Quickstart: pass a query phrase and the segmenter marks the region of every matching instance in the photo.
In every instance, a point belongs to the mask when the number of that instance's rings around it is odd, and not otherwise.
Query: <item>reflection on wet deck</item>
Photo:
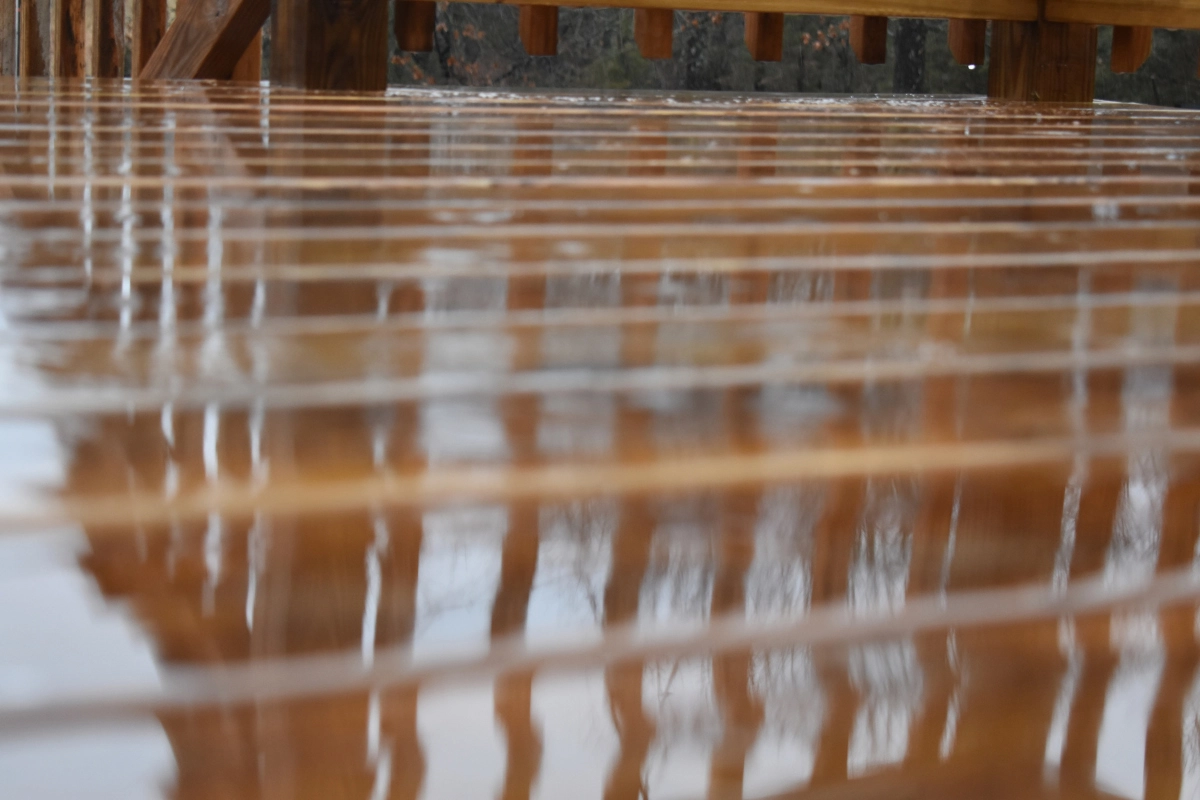
[[[1196,560],[1200,499],[1200,179],[1200,115],[1125,106],[1049,109],[983,103],[467,94],[407,91],[363,99],[197,85],[147,88],[102,84],[0,85],[0,792],[14,796],[226,798],[718,798],[823,797],[1171,798],[1200,796],[1200,692]]]

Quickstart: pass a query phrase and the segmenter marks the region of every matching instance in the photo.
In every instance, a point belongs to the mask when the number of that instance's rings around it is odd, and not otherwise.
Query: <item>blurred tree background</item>
[[[641,58],[634,39],[634,12],[628,9],[560,8],[558,56],[537,58],[526,54],[518,37],[518,8],[510,5],[438,3],[434,51],[427,53],[398,52],[394,39],[390,81],[397,84],[559,88],[763,91],[797,93],[885,93],[984,94],[987,86],[987,65],[972,69],[955,64],[949,52],[946,20],[890,19],[887,63],[874,66],[859,65],[849,45],[846,17],[787,15],[785,24],[784,55],[782,62],[754,62],[744,45],[741,13],[675,12],[673,59],[658,61]],[[1196,79],[1200,32],[1156,30],[1153,53],[1136,75],[1115,75],[1108,70],[1112,29],[1101,27],[1096,96],[1100,99],[1133,101],[1178,107],[1200,108],[1200,80]]]

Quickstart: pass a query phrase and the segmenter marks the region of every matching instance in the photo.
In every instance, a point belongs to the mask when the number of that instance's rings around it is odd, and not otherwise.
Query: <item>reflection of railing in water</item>
[[[1033,662],[1020,668],[1031,672],[1023,679],[1021,696],[1010,696],[1003,702],[986,699],[993,694],[1002,695],[1012,676],[989,676],[989,662],[1005,659],[995,638],[969,629],[955,633],[956,669],[967,676],[961,683],[950,674],[945,636],[925,635],[917,637],[919,660],[900,667],[908,657],[886,645],[867,645],[863,657],[878,659],[873,679],[842,665],[840,655],[816,653],[821,677],[818,684],[800,683],[800,693],[812,693],[812,703],[825,706],[819,738],[814,743],[811,784],[815,787],[856,777],[846,772],[856,746],[860,763],[871,756],[869,730],[873,714],[895,714],[889,703],[914,701],[911,687],[893,669],[916,670],[925,676],[918,706],[912,708],[912,717],[884,724],[885,739],[875,741],[876,757],[897,761],[903,775],[920,763],[935,764],[947,758],[952,766],[957,754],[955,737],[972,737],[999,724],[1024,726],[1026,733],[1008,738],[1026,748],[1022,761],[1003,761],[1012,776],[1024,768],[1030,780],[1041,779],[1046,730],[1058,694],[1057,677],[1066,667],[1058,657],[1052,623],[1019,627],[1012,647]],[[708,745],[715,747],[711,787],[725,786],[739,771],[756,738],[762,706],[787,702],[788,681],[769,678],[768,653],[720,655],[699,673],[702,686],[708,686],[714,711],[724,722],[716,730],[725,731]],[[643,669],[633,664],[609,667],[606,680],[613,722],[622,744],[607,782],[613,797],[643,778],[647,760],[670,756],[672,737],[689,737],[689,728],[664,731],[644,705],[654,708],[663,699],[643,696]],[[1064,780],[1078,780],[1080,786],[1091,786],[1095,751],[1106,703],[1113,702],[1110,677],[1113,661],[1104,657],[1108,645],[1093,638],[1085,642],[1085,668],[1072,704],[1060,771]],[[531,715],[530,674],[499,678],[496,688],[496,714],[509,742],[508,790],[521,797],[536,776],[540,736]],[[1183,699],[1191,685],[1195,659],[1189,624],[1175,622],[1191,619],[1191,612],[1165,611],[1159,652],[1167,652],[1168,674],[1163,676],[1160,699],[1154,709],[1149,730],[1155,737],[1181,735]],[[514,528],[503,540],[495,599],[491,604],[492,633],[499,636],[528,601],[528,591],[538,591],[532,567],[538,559],[537,548],[517,544],[537,525],[527,518],[523,531]],[[635,569],[660,539],[645,528],[623,522],[615,532],[613,563],[605,593],[605,619],[596,622],[619,623],[633,599],[649,590]],[[329,583],[331,565],[326,546],[323,565],[312,561],[305,574],[291,574],[292,586],[305,585],[321,604],[342,600],[340,641],[351,642],[357,636],[368,582],[365,569],[350,586]],[[417,691],[407,689],[397,693],[385,690],[379,694],[383,713],[376,736],[381,741],[407,743],[406,770],[401,774],[412,780],[414,765],[422,763],[412,743],[420,740],[415,731]],[[414,582],[400,579],[392,569],[384,570],[379,608],[413,604]],[[716,569],[710,595],[714,609],[729,597],[729,581],[739,582],[748,564],[744,560],[723,578],[718,563],[707,559],[696,566],[704,570]],[[328,519],[323,529],[362,530],[357,537],[342,540],[339,550],[358,540],[362,549],[350,547],[350,553],[370,549],[367,521],[337,520]],[[237,616],[242,601],[233,573],[227,571],[226,606],[233,606],[232,612],[223,612],[219,594],[213,617],[217,621]],[[334,708],[361,706],[364,748],[370,740],[370,698],[341,701]],[[294,591],[287,597],[272,596],[259,589],[264,607],[306,608]],[[947,737],[950,697],[957,692],[962,710],[942,756],[942,743]],[[730,534],[721,534],[719,547],[747,550],[745,526],[736,526],[735,542],[730,542]],[[305,626],[321,625],[321,616],[309,620],[282,619],[275,625],[302,635]],[[167,712],[162,718],[170,731],[173,717],[186,720],[236,712]],[[198,585],[192,591],[174,590],[192,598],[193,617],[204,620]],[[162,596],[143,596],[148,608],[143,617],[162,614]],[[1171,771],[1182,767],[1158,764],[1152,774],[1154,780],[1170,780]],[[312,638],[294,639],[283,641],[283,648],[312,646]],[[271,624],[260,616],[254,637],[270,635]],[[398,628],[381,625],[378,646],[385,647],[395,641],[383,633]],[[237,660],[246,656],[235,649],[206,657]],[[416,529],[397,527],[393,533],[420,542]],[[196,536],[189,562],[200,563],[202,542]],[[117,541],[107,537],[96,543],[99,558]],[[1152,742],[1145,752],[1155,758],[1165,758],[1163,749]],[[768,685],[785,692],[783,698],[758,694]],[[187,741],[178,756],[200,749],[198,741]],[[264,580],[271,586],[271,574],[280,569],[269,561]],[[658,675],[678,669],[665,664],[655,667]],[[1043,565],[1043,579],[1049,581],[1052,562]],[[401,755],[392,750],[392,769],[396,769]],[[658,740],[651,745],[650,733],[658,727]],[[254,749],[252,737],[242,742],[243,747]],[[92,568],[103,578],[102,566],[93,562]],[[181,780],[187,781],[188,771],[181,763]],[[184,639],[196,640],[195,630],[185,633]],[[963,523],[963,531],[972,531],[970,519]],[[346,590],[351,588],[354,600],[345,601]],[[480,545],[469,543],[462,545],[468,551]],[[703,709],[685,708],[676,710],[691,713]],[[1187,528],[1174,529],[1188,538]],[[156,637],[165,644],[171,641],[160,634]],[[325,585],[311,583],[325,576]],[[845,528],[830,532],[846,536]],[[888,766],[886,761],[876,764],[876,769]],[[1102,531],[1092,531],[1093,537],[1102,537]],[[958,757],[970,759],[973,750]],[[885,736],[901,736],[900,743]],[[803,652],[792,655],[806,661]],[[209,647],[217,636],[208,635]],[[283,537],[272,537],[273,546]],[[1040,638],[1029,639],[1041,629]],[[129,593],[137,599],[138,589]]]
[[[490,611],[490,636],[502,636],[525,628],[531,593],[536,591],[540,549],[546,538],[547,515],[611,543],[610,572],[596,624],[614,624],[635,618],[642,598],[668,597],[667,604],[649,612],[701,616],[747,608],[745,580],[753,573],[755,548],[771,513],[791,516],[775,529],[810,532],[813,542],[794,544],[799,572],[784,570],[783,577],[797,576],[809,589],[812,604],[837,602],[853,589],[846,581],[894,582],[870,591],[871,598],[937,591],[944,579],[951,589],[1016,581],[1051,582],[1068,482],[1066,472],[1020,469],[1003,473],[906,479],[918,501],[897,506],[870,501],[871,492],[892,494],[900,488],[895,481],[850,479],[771,499],[756,493],[726,495],[678,505],[628,499],[617,506],[616,524],[602,506],[600,523],[590,520],[586,509],[555,515],[553,507],[515,506],[493,518],[491,535],[470,527],[451,533],[465,551],[487,550],[480,538],[499,545],[496,588]],[[818,683],[801,685],[825,706],[819,737],[812,743],[812,788],[861,779],[889,763],[900,765],[900,775],[922,780],[921,766],[948,760],[947,774],[963,779],[955,769],[956,737],[978,735],[977,724],[991,729],[994,719],[972,720],[980,697],[971,682],[997,645],[969,629],[953,635],[955,664],[947,662],[948,640],[939,636],[917,636],[915,650],[909,645],[868,645],[857,658],[875,665],[857,669],[823,653],[817,659]],[[391,511],[380,514],[333,515],[290,525],[273,525],[258,591],[263,610],[277,602],[286,615],[313,602],[333,606],[316,618],[270,620],[256,609],[249,642],[231,648],[218,646],[208,658],[233,659],[354,645],[371,588],[371,554],[379,550],[378,527],[384,519],[388,532],[377,585],[379,618],[375,643],[382,647],[406,640],[420,616],[417,563],[422,541],[420,517]],[[738,796],[747,754],[761,734],[764,708],[773,699],[755,693],[763,685],[779,685],[756,670],[766,669],[770,653],[718,655],[700,674],[720,723],[708,744],[712,749],[710,796]],[[620,751],[606,782],[610,797],[635,797],[656,754],[669,753],[672,736],[688,735],[687,730],[665,730],[643,706],[655,707],[655,697],[645,697],[643,666],[618,664],[607,669],[606,686]],[[1106,634],[1085,632],[1084,668],[1071,699],[1065,744],[1058,762],[1061,779],[1081,788],[1092,785],[1104,711],[1115,679],[1115,658],[1104,656]],[[495,688],[496,715],[509,747],[504,797],[528,796],[540,764],[541,735],[532,716],[533,674],[500,677]],[[386,751],[393,777],[409,782],[400,797],[419,788],[422,762],[416,719],[417,690],[385,691],[363,701],[364,748],[372,741],[399,743],[396,750],[374,749],[375,758]],[[1136,518],[1118,524],[1119,507],[1130,491],[1117,466],[1094,465],[1073,525],[1078,558],[1087,572],[1104,568],[1107,535],[1120,527],[1127,536],[1139,530]],[[1182,710],[1195,667],[1190,630],[1175,623],[1180,612],[1165,612],[1159,649],[1172,652],[1149,723],[1148,757],[1164,758],[1158,737],[1182,736]],[[1023,697],[1040,698],[1020,724],[1033,727],[1014,739],[1022,743],[1022,760],[1004,760],[1012,780],[1023,774],[1033,785],[1042,777],[1048,717],[1059,695],[1056,681],[1039,676],[1044,691]],[[217,629],[233,616],[219,609],[242,603],[239,572],[248,569],[248,532],[228,525],[221,562],[224,605],[219,594],[209,613],[204,610],[203,590],[188,590],[196,620],[212,618]],[[1191,480],[1172,485],[1162,502],[1162,533],[1163,567],[1180,563],[1193,545],[1196,492]],[[537,404],[516,405],[504,426],[506,458],[537,458]],[[341,443],[357,442],[351,462],[375,460],[378,416],[342,414]],[[204,473],[204,427],[199,418],[189,434],[176,430],[175,449],[182,473]],[[1031,543],[1043,542],[1041,563],[1021,557],[1015,571],[990,562],[1009,533],[1024,531]],[[247,464],[246,443],[229,431],[247,430],[248,416],[237,411],[238,426],[220,422],[221,463]],[[1022,638],[1044,643],[1030,648],[1034,655],[1057,664],[1052,626],[1027,627]],[[175,569],[188,562],[195,571],[204,560],[204,538],[199,527],[186,537],[185,556],[174,555]],[[406,425],[409,449],[392,438],[384,454],[409,464],[412,441],[431,442]],[[96,555],[92,568],[104,583],[104,554],[123,540],[104,535],[95,539]],[[1148,780],[1171,782],[1183,766],[1169,762],[1147,771]],[[1044,493],[1045,501],[1017,504],[1011,498],[1015,486]],[[304,630],[325,616],[334,638],[312,638]],[[162,596],[147,596],[143,618],[152,624],[161,607]],[[913,552],[898,574],[892,549],[898,545]],[[957,535],[948,573],[946,562],[951,519]],[[759,583],[750,590],[788,592],[787,584],[773,587]],[[312,596],[297,604],[297,578]],[[991,715],[1013,714],[1012,708],[984,706]],[[925,686],[917,691],[904,675],[914,672]],[[784,609],[799,611],[807,604],[783,599]],[[291,584],[293,588],[280,598],[270,587]],[[567,541],[580,549],[593,543],[568,536]],[[891,401],[881,407],[913,417]],[[816,519],[809,527],[798,522],[805,513]],[[1019,518],[990,519],[999,510]],[[280,547],[291,551],[290,561],[281,561]],[[775,603],[762,597],[757,602],[775,611]],[[687,604],[689,599],[707,603],[708,610]],[[652,412],[647,423],[654,431],[658,416]],[[788,551],[775,546],[770,553],[777,558]],[[158,636],[168,656],[171,640]],[[188,712],[183,719],[219,712]],[[703,521],[715,509],[716,526]],[[199,646],[191,630],[182,639]],[[219,629],[202,638],[222,640]],[[124,589],[134,599],[145,589]],[[401,616],[387,623],[389,608]],[[297,553],[316,545],[312,556]],[[159,546],[171,539],[152,536]],[[267,650],[254,646],[260,635]],[[285,466],[276,456],[272,469]],[[181,781],[190,774],[181,764]],[[126,438],[117,431],[114,444]],[[1078,624],[1095,628],[1091,619]],[[803,651],[792,656],[807,661]]]
[[[38,360],[0,394],[5,413],[54,425],[72,466],[57,494],[29,492],[29,520],[83,524],[92,542],[85,564],[109,599],[124,601],[155,643],[166,683],[136,710],[157,715],[176,749],[179,797],[345,792],[364,797],[435,795],[476,772],[505,798],[552,792],[567,769],[590,767],[578,784],[610,798],[679,795],[981,793],[989,784],[1023,797],[1125,791],[1132,774],[1148,798],[1174,797],[1193,776],[1196,652],[1191,578],[1200,485],[1196,473],[1192,157],[1161,119],[1129,119],[1107,142],[1100,119],[1052,116],[1047,124],[1087,140],[1019,161],[1015,123],[923,108],[947,130],[981,125],[918,159],[905,109],[871,124],[836,103],[820,114],[860,120],[814,133],[778,104],[722,119],[721,131],[745,151],[713,155],[666,107],[626,137],[619,105],[534,126],[508,110],[465,130],[428,109],[373,120],[354,159],[305,127],[321,119],[250,102],[238,113],[173,107],[169,131],[109,115],[100,89],[95,97],[54,107],[65,123],[54,146],[32,135],[19,152],[55,156],[6,178],[14,243],[5,300],[35,298],[39,279],[59,279],[83,248],[92,256],[78,304],[12,310],[13,334]],[[1018,604],[951,618],[983,590],[1038,592],[1038,615]],[[1104,580],[1117,593],[1155,569],[1174,595],[1105,605]],[[777,637],[708,649],[699,639],[730,628]],[[630,624],[647,637],[619,661],[587,646],[618,644]],[[317,689],[291,681],[318,656],[336,659]],[[536,647],[547,644],[587,655],[543,670]],[[404,671],[407,646],[454,678]],[[605,130],[609,151],[585,158],[580,134]],[[336,172],[359,161],[381,172],[356,185]],[[947,187],[925,173],[958,175],[983,148],[977,171]],[[1159,149],[1139,147],[1139,124],[1161,136]],[[37,715],[0,711],[0,731]],[[810,141],[861,126],[842,146]],[[80,107],[90,109],[81,137],[68,133]],[[409,187],[381,199],[378,179]],[[799,197],[789,178],[818,175]],[[575,169],[595,182],[571,195]],[[1052,173],[1045,195],[1029,170]],[[24,521],[4,505],[6,531]]]

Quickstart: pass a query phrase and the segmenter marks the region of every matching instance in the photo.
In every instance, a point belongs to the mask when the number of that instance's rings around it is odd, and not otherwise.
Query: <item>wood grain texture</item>
[[[966,66],[982,65],[986,58],[988,20],[950,19],[948,26],[948,34],[949,46],[952,56],[958,64]]]
[[[86,58],[88,75],[105,78],[122,77],[124,73],[125,40],[124,33],[125,10],[123,0],[86,0],[87,44]]]
[[[758,61],[781,61],[783,56],[784,14],[779,13],[749,12],[743,15],[745,30],[745,42],[752,58]]]
[[[18,50],[17,29],[17,17],[18,9],[16,0],[0,0],[0,76],[12,76],[17,74],[17,54]]]
[[[229,78],[234,81],[258,83],[262,78],[263,32],[260,28],[258,33],[247,47],[245,51],[235,66]]]
[[[521,5],[519,13],[518,29],[520,39],[527,54],[534,56],[552,56],[558,53],[558,6]]]
[[[380,91],[386,88],[388,43],[387,28],[388,0],[275,0],[272,8],[271,81],[284,86],[315,89],[359,91]]]
[[[135,78],[140,76],[151,56],[161,41],[166,30],[167,18],[167,0],[129,0],[132,4],[132,16],[130,37],[131,45],[131,76]]]
[[[238,60],[262,27],[270,12],[270,0],[191,0],[180,7],[174,20],[139,76],[146,79],[228,79]]]
[[[87,28],[85,0],[52,0],[52,14],[50,40],[50,74],[56,77],[67,78],[84,77],[87,72],[86,58],[87,52]]]
[[[885,63],[887,58],[887,32],[888,18],[884,16],[870,16],[856,15],[851,17],[849,36],[851,47],[861,64],[875,65]]]
[[[634,25],[635,38],[640,55],[645,59],[663,60],[673,58],[673,32],[675,17],[674,11],[663,9],[636,9]]]
[[[1200,0],[1045,0],[1044,18],[1049,21],[1170,28],[1200,28]]]
[[[1134,26],[1114,26],[1112,33],[1112,46],[1110,68],[1113,73],[1132,73],[1137,71],[1149,57],[1153,47],[1154,29],[1150,27]]]
[[[396,0],[394,14],[395,35],[400,50],[411,52],[428,52],[433,50],[436,19],[436,3],[429,0]]]
[[[99,81],[0,85],[5,241],[3,331],[15,377],[0,382],[0,451],[38,458],[38,468],[0,470],[0,624],[8,654],[33,676],[69,667],[46,637],[65,633],[84,670],[118,652],[138,657],[145,683],[49,684],[30,696],[0,696],[0,731],[66,752],[88,732],[139,718],[163,733],[161,771],[120,750],[96,769],[76,761],[79,800],[165,794],[180,800],[529,797],[664,798],[1112,800],[1093,785],[1117,726],[1147,800],[1178,797],[1200,752],[1191,725],[1199,583],[1192,569],[1200,507],[1200,194],[1200,112],[1119,104],[1028,107],[955,97],[929,103],[762,95],[403,91],[367,95],[183,82],[170,86]],[[905,747],[862,755],[883,714]],[[35,786],[59,760],[4,766]],[[61,600],[87,605],[65,631]],[[127,791],[104,792],[115,768]],[[1131,702],[1129,676],[1148,688]]]
[[[886,16],[893,17],[1026,21],[1037,21],[1040,17],[1038,0],[885,0],[849,0],[841,4],[830,0],[705,0],[700,6],[705,10],[742,13],[769,12],[793,14]],[[1045,19],[1049,21],[1200,29],[1200,0],[1045,0]],[[676,9],[679,0],[622,0],[620,7]],[[519,5],[556,5],[560,0],[492,0],[501,3]],[[613,7],[613,0],[578,0],[571,5],[581,7]]]
[[[18,57],[18,73],[23,77],[40,77],[48,75],[51,62],[50,51],[50,34],[52,27],[53,0],[23,0],[19,5],[20,23]]]
[[[1094,96],[1097,42],[1096,26],[1055,23],[1018,23],[997,21],[993,23],[989,70],[989,97],[996,99],[1068,103],[1092,102]]]
[[[962,18],[1022,20],[1032,21],[1039,18],[1038,0],[848,0],[842,3],[835,0],[706,0],[688,7],[712,11],[745,13],[756,11],[814,15],[853,15],[943,19],[955,17]],[[619,6],[625,8],[679,8],[680,0],[620,0]],[[557,5],[561,0],[492,0],[505,4],[528,5]],[[614,0],[576,0],[571,7],[614,7]],[[470,0],[450,0],[456,2]]]

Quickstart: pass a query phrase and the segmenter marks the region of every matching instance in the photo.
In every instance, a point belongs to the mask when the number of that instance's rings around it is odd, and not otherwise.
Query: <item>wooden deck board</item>
[[[71,771],[99,798],[125,770],[143,769],[120,786],[203,800],[245,796],[524,797],[1047,797],[1156,796],[1190,784],[1192,693],[1200,652],[1193,629],[1200,588],[1193,571],[1200,455],[1200,113],[1124,105],[1046,106],[950,100],[509,93],[403,89],[363,96],[232,85],[29,81],[0,83],[0,593],[3,675],[53,675],[37,695],[0,691],[0,758],[22,743],[135,722],[162,738],[157,772],[124,755]],[[0,775],[50,792],[64,777],[19,767]],[[106,663],[141,664],[107,681]],[[63,618],[69,600],[95,613]]]

